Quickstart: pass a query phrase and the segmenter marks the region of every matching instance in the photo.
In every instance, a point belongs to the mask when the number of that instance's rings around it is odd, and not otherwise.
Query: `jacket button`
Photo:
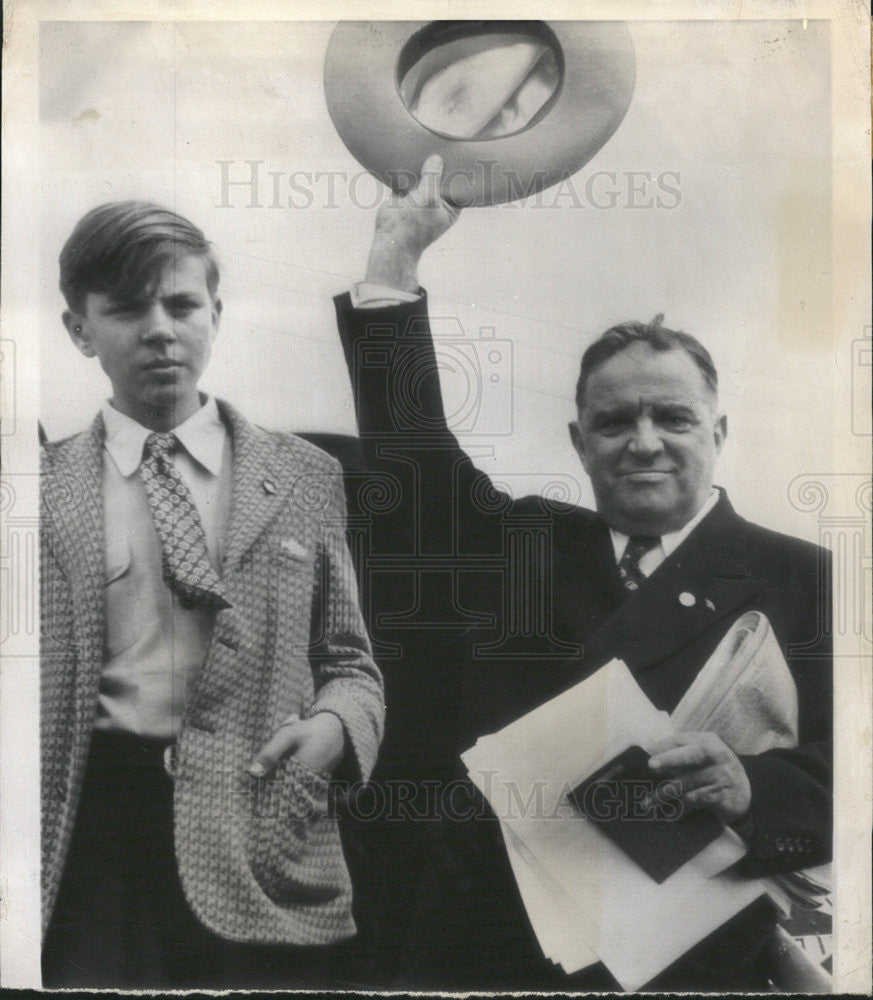
[[[682,606],[690,608],[696,604],[696,598],[691,592],[683,592],[679,594],[679,602]]]

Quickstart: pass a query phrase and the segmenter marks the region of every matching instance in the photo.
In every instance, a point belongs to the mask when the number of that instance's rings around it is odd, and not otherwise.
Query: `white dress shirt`
[[[639,569],[643,576],[649,577],[685,539],[713,508],[719,499],[719,491],[713,488],[704,503],[692,519],[680,529],[660,536],[660,542],[642,556],[639,561]],[[620,562],[629,540],[629,536],[610,528],[610,532],[616,563]]]
[[[161,547],[139,472],[146,439],[152,431],[106,404],[102,411],[106,430],[103,481],[105,524],[105,597],[106,629],[96,728],[128,732],[147,737],[173,738],[181,727],[187,691],[205,661],[216,611],[205,608],[184,608],[163,580]],[[211,563],[219,570],[223,556],[223,538],[230,507],[232,470],[231,441],[212,399],[173,432],[181,445],[171,458],[192,495],[202,521]]]

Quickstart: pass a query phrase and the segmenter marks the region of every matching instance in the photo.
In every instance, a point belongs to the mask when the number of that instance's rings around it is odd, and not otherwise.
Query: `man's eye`
[[[599,422],[598,427],[599,430],[606,433],[616,433],[627,427],[628,423],[627,419],[620,417],[605,418]]]
[[[199,307],[199,303],[185,301],[180,302],[173,302],[168,307],[168,312],[175,317],[183,317],[188,315]]]
[[[690,418],[684,415],[676,415],[667,415],[664,419],[665,424],[672,429],[686,429],[693,425]]]

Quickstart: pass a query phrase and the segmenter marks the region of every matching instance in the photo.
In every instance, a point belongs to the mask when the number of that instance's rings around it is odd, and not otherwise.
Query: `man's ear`
[[[723,414],[718,417],[714,426],[714,435],[716,454],[719,454],[723,446],[727,436],[727,415]]]
[[[66,310],[62,315],[62,320],[73,343],[85,357],[96,357],[96,351],[92,344],[88,333],[87,324],[83,316],[71,310]]]
[[[573,447],[579,457],[584,469],[587,471],[587,465],[582,433],[578,421],[571,421],[568,426],[571,440]]]
[[[222,314],[223,304],[221,298],[215,298],[212,303],[212,319],[214,331],[213,336],[218,332],[220,320]]]

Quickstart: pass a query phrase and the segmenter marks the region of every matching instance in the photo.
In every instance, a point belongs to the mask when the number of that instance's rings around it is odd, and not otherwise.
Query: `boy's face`
[[[221,311],[221,301],[212,298],[206,280],[206,262],[200,257],[185,254],[165,265],[152,292],[134,301],[119,301],[107,293],[87,293],[83,314],[65,312],[63,319],[72,340],[85,356],[98,358],[112,385],[114,407],[152,430],[166,431],[182,423],[201,407],[197,384],[208,362]]]

